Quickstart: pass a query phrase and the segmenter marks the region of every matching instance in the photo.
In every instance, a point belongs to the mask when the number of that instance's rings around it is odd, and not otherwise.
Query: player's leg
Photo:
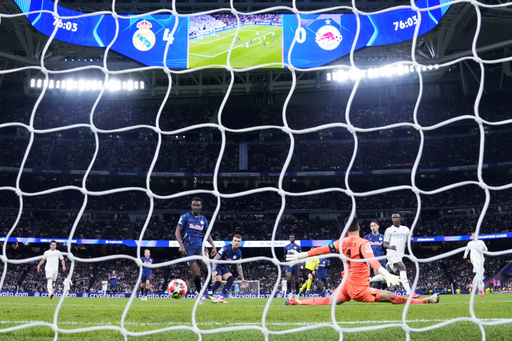
[[[306,293],[310,293],[309,292],[311,288],[311,285],[313,280],[313,276],[311,272],[308,273],[308,278],[306,282]]]
[[[293,267],[292,277],[294,278],[295,282],[295,293],[299,293],[300,286],[299,279],[299,272],[300,266],[299,264],[295,264]]]
[[[350,297],[347,293],[347,285],[341,288],[341,282],[334,294],[329,297],[330,298],[325,297],[311,298],[303,300],[299,300],[291,298],[285,301],[285,305],[327,305],[332,304],[334,300],[337,305],[350,301]]]
[[[403,287],[408,295],[411,293],[411,290],[407,276],[406,268],[403,262],[401,260],[397,262],[393,262],[393,265],[399,272],[400,279]]]
[[[144,296],[145,286],[146,281],[145,276],[142,276],[141,279],[140,288],[141,300],[144,300]]]
[[[226,281],[226,283],[222,291],[222,295],[219,300],[220,303],[228,303],[225,299],[226,295],[227,296],[229,288],[231,288],[232,285],[234,281],[234,279],[233,275],[229,272],[222,274],[222,279]]]
[[[389,302],[393,304],[406,304],[408,297],[396,295],[386,290],[381,290],[381,294],[380,298],[377,302]],[[439,301],[439,295],[436,293],[427,298],[421,299],[413,299],[411,300],[411,304],[423,304],[438,303]]]

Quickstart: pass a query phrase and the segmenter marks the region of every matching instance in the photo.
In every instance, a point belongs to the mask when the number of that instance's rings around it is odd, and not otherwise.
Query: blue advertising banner
[[[136,240],[121,240],[99,239],[71,239],[71,244],[96,245],[122,245],[130,247],[137,247],[140,241]],[[290,242],[287,240],[243,240],[240,247],[251,248],[258,248],[281,247],[285,246]],[[21,237],[9,237],[8,242],[16,242],[25,244],[34,243],[50,243],[53,239],[59,244],[67,244],[69,239],[57,238],[43,238]],[[471,240],[469,235],[467,236],[438,236],[414,237],[412,242],[426,242],[467,241]],[[140,247],[179,247],[179,244],[174,240],[143,240]],[[298,240],[297,243],[302,247],[317,247],[330,244],[337,240]],[[499,234],[487,234],[479,235],[478,239],[485,240],[512,238],[512,233],[501,233]],[[215,241],[215,247],[221,247],[232,242],[231,241]],[[0,242],[6,241],[6,236],[0,237]],[[211,246],[208,242],[206,246]]]

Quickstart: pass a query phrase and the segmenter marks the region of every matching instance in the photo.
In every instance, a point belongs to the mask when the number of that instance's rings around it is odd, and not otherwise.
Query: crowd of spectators
[[[157,150],[158,135],[151,129],[143,128],[114,133],[110,130],[141,124],[153,128],[161,103],[157,101],[114,103],[106,100],[100,102],[91,116],[91,109],[85,102],[78,105],[43,103],[36,109],[34,124],[35,129],[64,128],[72,124],[90,124],[91,118],[95,126],[108,132],[98,132],[98,142],[90,129],[83,128],[36,134],[24,167],[49,170],[86,170],[92,162],[97,143],[99,149],[92,169],[96,171],[148,172]],[[406,127],[352,134],[345,128],[338,127],[305,134],[293,134],[296,141],[288,171],[327,171],[347,169],[354,150],[354,137],[358,138],[358,149],[352,170],[410,169],[421,151],[419,168],[462,166],[477,166],[479,159],[480,131],[474,120],[465,120],[425,132],[424,147],[420,150],[420,134],[414,129]],[[164,134],[153,172],[180,172],[213,173],[219,155],[221,159],[220,172],[255,171],[272,172],[281,171],[291,147],[288,135],[278,130],[268,129],[243,136],[239,134],[227,134],[225,153],[220,156],[221,142],[220,129],[203,128],[176,135]],[[159,121],[160,128],[168,133],[193,124],[217,122],[215,110],[201,110],[196,108],[164,106]],[[344,108],[328,106],[315,109],[315,115],[306,114],[311,108],[290,106],[287,113],[287,122],[293,129],[301,129],[329,123],[345,123]],[[232,129],[239,129],[260,124],[283,126],[281,111],[265,108],[263,114],[253,107],[243,111],[227,108],[222,114],[222,124]],[[512,153],[504,146],[512,143],[509,125],[485,125],[484,163],[494,163],[512,161]],[[19,167],[28,145],[28,129],[0,129],[0,142],[4,147],[0,151],[3,167]],[[393,106],[386,108],[360,107],[354,106],[351,123],[362,128],[389,125],[402,112]],[[8,110],[0,119],[4,122],[14,121],[28,124],[31,113],[29,109],[14,108],[7,104]],[[464,113],[467,109],[459,101],[438,111],[446,113]],[[437,112],[437,104],[423,106],[428,112],[420,116],[426,119]],[[241,156],[247,156],[248,168],[239,167]],[[247,155],[240,155],[239,143],[247,144]],[[482,105],[482,113],[494,118],[495,113]],[[413,112],[411,105],[404,104],[403,110]],[[301,120],[306,126],[293,126]]]
[[[101,292],[102,281],[107,280],[114,269],[118,277],[116,292],[133,292],[140,270],[133,260],[119,259],[97,262],[91,254],[85,261],[75,261],[72,279],[73,284],[72,291],[81,292]],[[419,276],[416,288],[426,292],[430,290],[443,293],[449,293],[457,289],[468,290],[474,276],[471,263],[462,259],[462,251],[455,255],[433,261],[425,262],[421,250],[419,254],[415,254],[419,260]],[[19,264],[9,264],[2,290],[21,291],[46,291],[44,272],[37,273],[36,269],[37,261]],[[189,266],[184,262],[179,262],[172,265],[158,267],[153,270],[150,292],[161,293],[165,291],[168,283],[175,278],[180,278],[186,280],[190,292],[196,292],[191,280]],[[262,260],[243,263],[245,278],[251,280],[260,280],[260,292],[271,292],[278,279],[278,270],[275,264],[269,261]],[[503,256],[486,256],[485,269],[485,277],[487,282],[510,262],[510,255]],[[331,257],[328,269],[329,284],[332,290],[341,280],[341,273],[343,269],[343,263],[339,258]],[[416,266],[407,258],[403,258],[407,268],[407,274],[412,286],[416,273]],[[164,263],[179,258],[175,249],[170,258],[160,255],[151,255],[155,259],[154,264]],[[58,290],[62,290],[64,278],[69,275],[69,270],[65,273],[61,272],[56,285]],[[508,287],[512,286],[510,279],[503,281],[502,287]],[[264,253],[265,257],[273,258],[268,249]],[[319,290],[317,283],[313,283],[312,291]],[[401,290],[400,287],[390,287],[389,290]],[[3,271],[4,264],[0,262],[0,271]],[[277,252],[278,259],[282,261],[281,254]],[[65,259],[69,269],[71,261]],[[244,259],[252,258],[253,252]],[[233,269],[233,273],[237,278],[237,271]],[[284,275],[284,266],[281,271]]]

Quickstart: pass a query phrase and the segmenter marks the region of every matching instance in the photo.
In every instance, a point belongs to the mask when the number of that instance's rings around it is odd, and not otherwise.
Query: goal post
[[[242,286],[242,281],[236,279],[233,283],[232,288],[228,289],[228,293],[233,297],[241,297],[246,298],[255,297],[259,297],[261,292],[261,285],[260,280],[247,280],[247,287]],[[216,293],[220,293],[224,288],[226,281],[222,281],[222,284],[216,292]],[[235,285],[238,285],[238,292],[235,288]]]

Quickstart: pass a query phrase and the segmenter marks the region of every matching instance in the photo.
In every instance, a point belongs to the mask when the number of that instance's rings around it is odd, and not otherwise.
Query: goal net
[[[404,339],[463,323],[475,326],[478,339],[486,339],[488,327],[510,328],[511,318],[505,311],[483,318],[477,314],[475,292],[468,296],[469,307],[459,316],[446,314],[439,318],[425,309],[419,316],[409,302],[400,309],[400,319],[348,319],[353,306],[332,307],[321,322],[311,323],[306,316],[291,325],[281,319],[281,309],[289,309],[283,316],[299,315],[306,310],[284,307],[277,297],[285,274],[282,247],[292,232],[315,248],[347,234],[343,219],[356,216],[364,222],[374,219],[390,222],[391,210],[401,210],[411,230],[404,258],[412,290],[451,287],[456,280],[465,291],[473,277],[469,264],[463,271],[465,283],[448,270],[457,268],[465,248],[420,243],[412,238],[494,233],[510,210],[510,174],[509,131],[512,120],[510,112],[510,37],[492,33],[508,31],[510,3],[476,1],[407,1],[393,6],[382,2],[292,1],[218,1],[216,8],[202,8],[206,2],[170,2],[155,10],[155,2],[106,1],[100,5],[80,1],[6,0],[0,6],[0,113],[1,171],[2,243],[0,287],[24,285],[45,293],[44,276],[34,271],[47,245],[16,251],[37,238],[62,238],[71,281],[83,291],[96,292],[115,267],[122,270],[118,285],[130,294],[114,324],[82,320],[67,296],[59,298],[50,321],[2,316],[0,334],[21,333],[33,328],[50,328],[56,340],[68,334],[114,332],[126,340],[153,334],[201,339],[227,333],[269,340],[327,329],[340,339],[356,334],[372,337],[376,331]],[[144,241],[175,241],[174,230],[180,215],[188,211],[193,196],[201,196],[209,206],[207,235],[221,242],[240,232],[246,241],[262,240],[266,246],[243,248],[244,258],[234,263],[260,264],[247,289],[240,286],[239,296],[270,294],[256,321],[204,321],[211,316],[202,312],[196,299],[188,319],[135,329],[129,320],[134,313],[142,275],[144,249],[157,246]],[[155,276],[154,289],[173,278],[191,278],[185,260],[212,261],[204,257],[164,258],[150,266]],[[511,255],[510,244],[496,242],[496,248],[483,252],[489,264],[497,264]],[[348,258],[332,254],[331,287],[340,284],[340,273]],[[108,241],[133,240],[133,252],[121,252]],[[97,249],[86,248],[93,240],[106,243]],[[62,323],[70,314],[78,320]]]

